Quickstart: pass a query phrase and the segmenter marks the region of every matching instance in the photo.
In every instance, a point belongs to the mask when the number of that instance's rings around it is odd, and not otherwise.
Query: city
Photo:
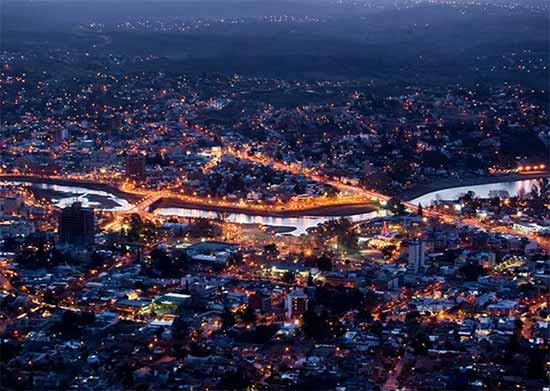
[[[0,387],[7,390],[468,390],[550,390],[550,4],[544,0],[425,1],[421,0],[296,0],[289,2],[225,0],[149,3],[137,0],[7,1],[1,13],[0,99]]]

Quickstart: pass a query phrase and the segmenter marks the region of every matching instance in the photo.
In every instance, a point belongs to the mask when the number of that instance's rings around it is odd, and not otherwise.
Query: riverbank
[[[125,199],[129,202],[134,203],[140,201],[143,197],[133,193],[126,192],[113,185],[102,183],[84,180],[53,178],[31,176],[19,175],[0,175],[0,181],[6,181],[21,182],[35,184],[46,184],[73,187],[81,187],[91,189],[91,190],[102,191],[110,193],[117,197]]]
[[[179,208],[208,211],[226,213],[238,213],[252,216],[273,217],[283,217],[296,218],[309,216],[314,217],[343,217],[358,214],[368,213],[377,210],[373,204],[355,203],[315,207],[302,209],[275,211],[254,209],[245,207],[233,206],[221,206],[198,202],[188,202],[173,198],[164,198],[151,206],[151,210],[162,208]],[[134,193],[126,192],[113,185],[85,180],[41,177],[20,175],[1,175],[0,180],[34,184],[45,184],[72,187],[79,187],[93,190],[106,192],[118,197],[126,200],[131,203],[138,203],[143,197]],[[52,189],[50,195],[55,193]]]
[[[178,208],[187,209],[191,209],[224,213],[242,214],[267,217],[296,218],[309,216],[314,217],[342,217],[373,212],[377,209],[372,204],[344,204],[338,205],[317,207],[295,210],[287,210],[277,211],[253,209],[235,206],[222,206],[188,202],[173,198],[163,198],[151,206],[151,210],[160,209]]]
[[[536,179],[546,177],[550,177],[550,173],[534,173],[532,174],[517,174],[495,175],[491,175],[479,177],[471,177],[459,179],[457,178],[446,178],[429,183],[416,185],[412,188],[403,192],[398,196],[400,199],[410,201],[430,193],[458,187],[474,186],[505,182],[511,182]]]
[[[152,210],[160,208],[178,208],[226,213],[234,213],[252,216],[291,218],[309,217],[343,217],[371,212],[377,209],[374,204],[345,204],[325,206],[302,209],[272,211],[268,210],[262,210],[236,206],[221,206],[198,202],[186,202],[178,199],[168,198],[163,199],[153,206]],[[431,193],[455,188],[530,180],[550,176],[550,173],[539,173],[528,174],[489,175],[480,177],[454,178],[445,178],[429,183],[417,185],[410,189],[401,193],[398,197],[403,200],[413,200]],[[51,178],[21,175],[0,175],[0,180],[29,183],[57,185],[71,187],[81,187],[93,190],[106,192],[132,203],[138,203],[143,197],[137,194],[124,191],[113,185],[105,183],[66,178]]]

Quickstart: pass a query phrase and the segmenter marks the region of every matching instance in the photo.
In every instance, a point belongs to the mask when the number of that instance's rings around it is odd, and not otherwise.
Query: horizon
[[[460,390],[550,390],[550,32],[549,0],[159,0],[6,0],[0,9],[0,389],[5,390],[308,390],[331,391]]]

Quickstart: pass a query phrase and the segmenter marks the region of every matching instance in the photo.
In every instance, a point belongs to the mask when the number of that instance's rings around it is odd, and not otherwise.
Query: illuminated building
[[[425,243],[419,240],[415,240],[408,243],[408,264],[407,268],[412,272],[416,274],[417,273],[424,268],[425,264]]]
[[[308,308],[308,298],[302,289],[294,289],[286,296],[285,301],[285,311],[287,319],[292,319],[306,312]]]

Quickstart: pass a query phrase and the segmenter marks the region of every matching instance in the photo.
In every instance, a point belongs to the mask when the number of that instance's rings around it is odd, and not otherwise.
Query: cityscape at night
[[[522,390],[550,391],[550,0],[0,0],[0,390],[201,390],[472,391]]]

